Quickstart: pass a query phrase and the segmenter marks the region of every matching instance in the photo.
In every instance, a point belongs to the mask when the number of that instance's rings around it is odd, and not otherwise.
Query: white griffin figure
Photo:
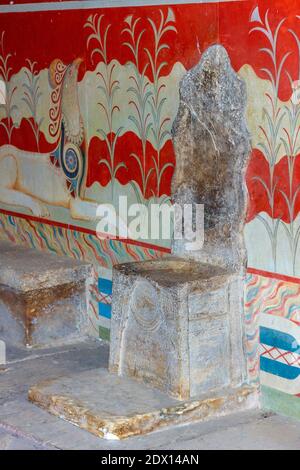
[[[58,97],[58,131],[60,135],[59,143],[55,152],[47,153],[30,152],[21,150],[11,145],[5,145],[0,148],[0,202],[10,205],[28,209],[35,217],[45,217],[49,216],[48,206],[58,206],[70,209],[70,216],[75,219],[90,220],[95,219],[98,204],[84,198],[86,171],[86,163],[84,153],[81,149],[84,138],[83,124],[80,112],[77,83],[79,66],[82,59],[76,59],[69,66],[64,66],[61,61],[55,60],[51,65],[49,71],[49,82],[54,90],[53,95]]]

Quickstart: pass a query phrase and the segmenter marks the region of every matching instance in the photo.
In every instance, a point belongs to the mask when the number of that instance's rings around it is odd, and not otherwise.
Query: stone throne
[[[246,94],[244,84],[232,69],[226,51],[221,46],[213,46],[204,53],[199,64],[185,75],[181,83],[179,111],[173,128],[173,137],[178,165],[172,183],[172,199],[181,207],[187,203],[205,203],[205,241],[201,250],[191,251],[187,241],[174,239],[171,255],[161,260],[119,265],[114,268],[113,281],[113,302],[109,372],[104,368],[93,369],[45,381],[30,388],[29,399],[53,414],[69,421],[105,439],[121,439],[154,431],[162,427],[207,419],[259,406],[257,387],[248,383],[244,336],[243,280],[245,265],[243,234],[245,211],[244,173],[250,148],[245,121]]]
[[[187,203],[204,203],[205,236],[203,249],[189,252],[185,240],[173,240],[172,255],[162,260],[123,264],[115,267],[113,277],[113,305],[111,329],[110,372],[133,378],[153,386],[180,400],[186,400],[222,389],[239,387],[247,383],[247,371],[244,342],[243,279],[246,261],[243,234],[245,214],[245,196],[244,175],[250,148],[250,142],[245,120],[246,98],[245,85],[232,68],[226,50],[221,46],[216,45],[207,49],[198,65],[186,73],[180,85],[180,101],[178,113],[173,128],[173,138],[177,164],[172,183],[172,201],[182,206]]]

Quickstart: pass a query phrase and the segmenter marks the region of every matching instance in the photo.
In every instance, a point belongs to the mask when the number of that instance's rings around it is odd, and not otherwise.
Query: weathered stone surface
[[[30,346],[41,346],[50,345],[77,338],[85,331],[87,319],[87,289],[90,278],[90,265],[66,258],[62,258],[36,251],[1,242],[0,247],[0,337],[12,343]]]
[[[107,345],[98,340],[93,338],[89,338],[75,343],[69,343],[59,347],[35,348],[27,349],[7,344],[7,365],[0,369],[0,405],[15,400],[22,396],[27,400],[28,390],[30,387],[42,381],[68,375],[77,372],[77,373],[88,370],[94,370],[101,367],[107,367],[109,351]]]
[[[0,241],[0,285],[5,285],[13,289],[25,292],[40,289],[45,289],[75,282],[81,281],[85,281],[90,274],[91,268],[89,263],[76,260],[66,257],[60,257],[49,253],[27,248],[11,243]]]
[[[224,416],[233,410],[254,408],[257,404],[257,391],[249,387],[243,387],[236,389],[227,389],[212,397],[206,396],[193,401],[179,402],[155,390],[127,378],[119,378],[110,374],[104,369],[98,369],[46,381],[30,388],[29,393],[29,399],[33,402],[51,413],[80,427],[102,438],[109,439],[121,439],[150,432],[166,426],[207,420],[217,416]]]
[[[6,345],[4,341],[0,340],[0,366],[6,364]]]
[[[176,156],[176,168],[172,183],[172,195],[174,202],[180,205],[187,203],[195,203],[204,204],[205,232],[204,248],[198,252],[188,252],[181,241],[174,241],[173,252],[178,255],[192,257],[201,261],[234,267],[239,271],[245,264],[245,254],[243,234],[246,206],[244,177],[250,150],[250,142],[246,124],[246,86],[232,68],[226,49],[217,45],[206,49],[198,65],[186,73],[180,85],[180,101],[179,110],[173,128],[173,139]]]
[[[243,349],[242,310],[242,302],[239,276],[222,267],[218,267],[173,257],[162,261],[148,261],[140,263],[129,263],[115,267],[113,281],[113,312],[111,324],[110,372],[123,376],[132,377],[156,387],[179,399],[188,399],[213,389],[234,385],[239,385],[246,380],[246,370]]]

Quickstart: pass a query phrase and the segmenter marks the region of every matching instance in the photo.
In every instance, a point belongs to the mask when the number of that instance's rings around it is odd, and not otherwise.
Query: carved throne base
[[[205,421],[213,418],[227,415],[235,411],[250,409],[257,407],[258,401],[257,391],[253,388],[245,386],[234,389],[225,389],[213,395],[204,395],[196,399],[183,402],[176,400],[157,390],[131,379],[112,375],[105,369],[97,369],[47,381],[31,388],[29,392],[29,399],[34,403],[54,415],[86,430],[99,437],[110,440],[121,439],[144,434],[172,425],[177,425],[191,423],[197,421]]]
[[[243,346],[242,291],[242,279],[237,275],[224,268],[174,257],[168,259],[119,265],[114,268],[113,287],[114,305],[111,326],[110,372],[123,376],[131,377],[158,388],[174,398],[186,400],[208,392],[230,386],[239,386],[245,381],[246,367]]]

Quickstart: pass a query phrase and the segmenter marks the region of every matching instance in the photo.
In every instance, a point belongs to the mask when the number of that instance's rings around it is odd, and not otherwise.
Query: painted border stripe
[[[108,295],[112,295],[112,281],[107,279],[99,278],[98,283],[98,288],[100,292]]]
[[[261,357],[265,357],[269,359],[281,362],[290,366],[298,367],[300,370],[300,356],[299,354],[280,349],[269,346],[268,345],[260,344],[259,351],[260,351],[260,355]]]
[[[155,6],[178,5],[219,3],[240,2],[249,1],[247,0],[190,0],[186,1],[178,0],[103,0],[92,0],[80,1],[71,1],[61,2],[55,1],[51,2],[35,3],[20,4],[4,5],[0,6],[0,13],[36,12],[41,11],[49,11],[74,10],[79,9],[81,10],[99,8],[128,7]]]
[[[101,316],[99,314],[99,320],[98,318],[99,326],[106,329],[109,330],[111,329],[111,319],[109,318],[105,318],[107,317]]]
[[[250,267],[247,268],[247,273],[257,275],[264,277],[292,283],[300,284],[300,278],[298,278],[278,273],[274,273],[267,271],[257,269]]]
[[[264,357],[260,357],[260,369],[263,371],[273,375],[279,376],[286,379],[291,380],[295,380],[300,374],[300,368],[287,365],[275,360],[269,359]]]
[[[95,230],[88,229],[86,228],[51,220],[41,218],[25,214],[7,210],[0,207],[0,214],[32,221],[69,230],[76,231],[87,234],[97,237],[97,234]],[[103,235],[103,239],[115,241],[121,243],[128,244],[149,249],[160,252],[167,253],[171,253],[171,249],[166,247],[159,246],[137,240],[128,239],[116,237],[108,237],[110,235],[98,233],[99,236]]]
[[[260,343],[280,349],[281,349],[299,354],[300,352],[300,348],[297,341],[292,335],[276,330],[268,328],[261,326],[260,329]]]
[[[99,335],[101,339],[108,341],[110,341],[110,331],[109,329],[102,326],[99,326]]]
[[[110,304],[99,303],[99,315],[109,319],[111,318],[111,308],[112,308]]]

